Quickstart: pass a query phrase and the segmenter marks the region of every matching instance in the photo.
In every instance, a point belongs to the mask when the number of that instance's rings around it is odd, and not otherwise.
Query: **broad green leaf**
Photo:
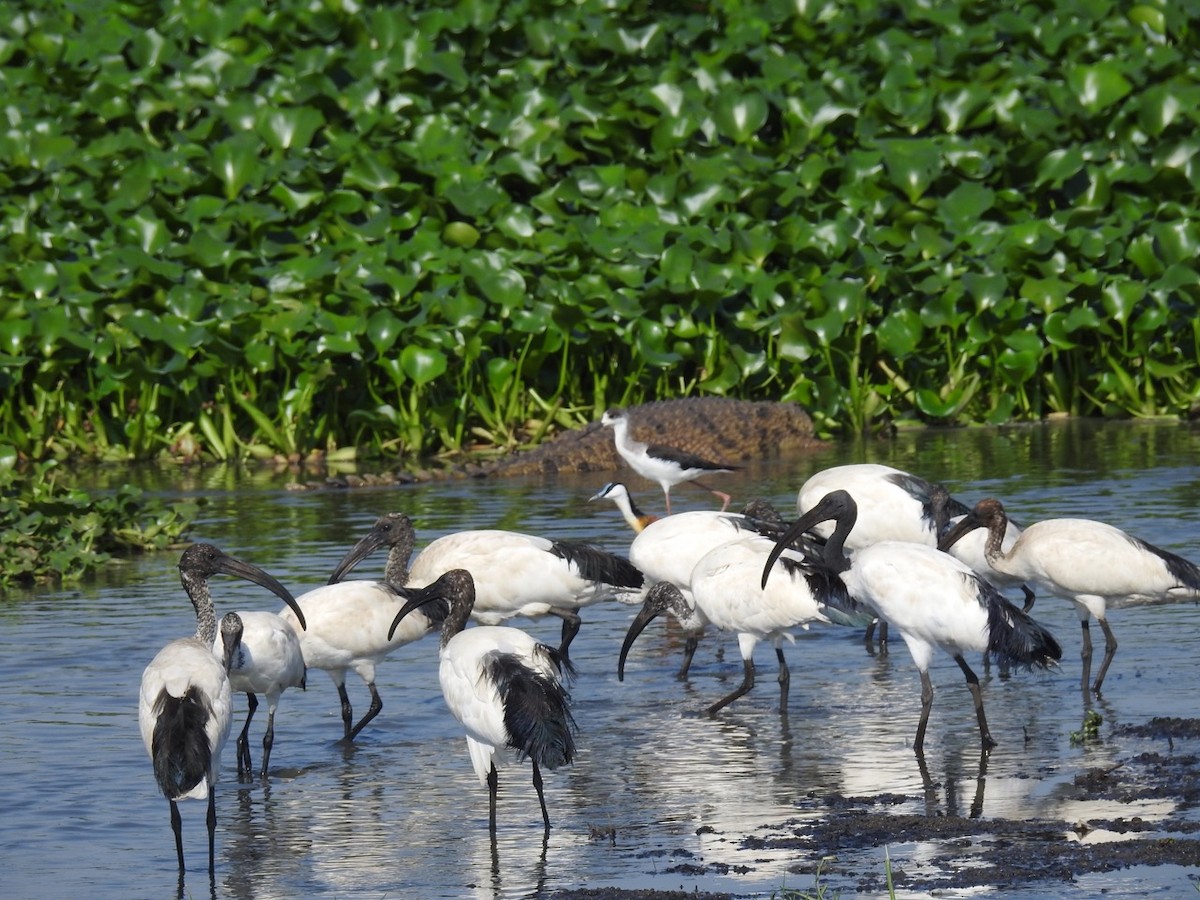
[[[411,344],[404,347],[400,354],[400,361],[404,374],[418,386],[422,386],[438,378],[445,373],[448,367],[448,362],[446,357],[440,350]]]
[[[937,144],[927,139],[895,139],[881,142],[884,164],[891,182],[907,196],[910,202],[915,202],[923,196],[942,169],[942,156]]]
[[[1123,66],[1113,61],[1102,61],[1096,64],[1075,66],[1068,69],[1068,83],[1082,106],[1090,113],[1099,113],[1123,99],[1133,90],[1133,86],[1123,73]]]
[[[325,123],[324,117],[318,109],[311,107],[295,107],[293,108],[263,108],[259,113],[255,124],[257,133],[275,150],[304,149],[308,148],[315,134]]]

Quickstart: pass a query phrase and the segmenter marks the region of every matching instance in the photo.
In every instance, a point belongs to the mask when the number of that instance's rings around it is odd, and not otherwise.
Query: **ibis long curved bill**
[[[686,619],[692,612],[679,589],[669,582],[658,582],[649,589],[642,606],[629,627],[620,652],[618,667],[618,679],[623,681],[625,663],[628,654],[637,638],[650,622],[665,612],[671,611],[680,619]]]
[[[802,541],[803,535],[816,525],[830,519],[838,519],[847,522],[843,529],[836,530],[825,543],[822,563],[834,572],[844,571],[849,565],[843,550],[846,536],[852,527],[857,514],[857,507],[849,493],[843,490],[837,490],[829,493],[819,502],[789,526],[777,540],[764,565],[761,585],[764,589],[774,565],[784,551],[799,544],[803,546],[806,542]]]
[[[255,565],[239,560],[224,553],[212,545],[195,545],[210,553],[208,562],[213,572],[226,574],[244,579],[268,589],[282,599],[295,613],[302,630],[306,628],[306,621],[302,610],[293,596],[281,583],[268,573]]]

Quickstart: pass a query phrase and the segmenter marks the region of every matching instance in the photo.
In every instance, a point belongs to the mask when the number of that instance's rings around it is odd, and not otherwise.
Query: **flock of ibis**
[[[1071,518],[1047,519],[1018,529],[995,498],[967,507],[938,484],[884,465],[843,465],[816,473],[798,491],[795,520],[789,522],[768,503],[756,500],[739,513],[725,512],[729,496],[704,486],[725,501],[721,510],[670,513],[670,487],[734,467],[631,439],[623,412],[611,409],[602,420],[613,427],[617,450],[634,471],[663,486],[667,516],[644,514],[622,482],[608,483],[592,499],[611,499],[636,534],[625,556],[584,543],[498,530],[461,531],[436,539],[415,556],[415,527],[405,514],[385,513],[336,566],[327,584],[295,596],[267,572],[207,544],[191,545],[178,561],[182,584],[195,609],[196,634],[167,643],[146,668],[141,682],[139,725],[158,785],[169,804],[180,873],[185,865],[178,800],[206,799],[210,876],[214,869],[215,811],[213,786],[232,723],[234,694],[247,694],[249,711],[236,745],[238,778],[254,776],[248,732],[261,693],[269,707],[259,777],[267,778],[278,698],[288,688],[305,686],[308,668],[326,670],[339,693],[343,741],[351,743],[384,707],[375,682],[377,666],[397,648],[439,632],[439,678],[446,705],[465,731],[473,771],[489,792],[489,828],[496,833],[497,761],[529,758],[546,831],[550,827],[541,774],[572,762],[578,737],[567,686],[573,673],[568,651],[587,605],[611,599],[638,606],[616,662],[622,680],[629,652],[648,624],[663,613],[675,617],[688,639],[677,677],[685,680],[698,643],[710,628],[736,635],[743,665],[742,683],[705,709],[712,716],[750,691],[755,685],[754,646],[770,640],[778,660],[779,710],[786,714],[790,675],[782,644],[796,630],[819,624],[879,629],[882,647],[889,629],[904,641],[920,674],[921,708],[913,748],[921,756],[933,697],[929,668],[938,649],[958,663],[971,693],[984,752],[995,746],[986,718],[981,686],[967,655],[1014,667],[1052,668],[1063,655],[1057,639],[1030,615],[1039,592],[1071,600],[1082,622],[1082,691],[1099,693],[1118,646],[1106,613],[1121,607],[1200,598],[1200,567],[1101,522]],[[232,611],[218,621],[208,582],[219,573],[252,581],[285,601],[281,612]],[[561,642],[551,647],[504,622],[547,614],[563,620]],[[382,579],[342,580],[354,567],[380,548],[388,551]],[[356,722],[345,681],[351,669],[366,683],[372,702]],[[1093,682],[1090,619],[1103,629],[1106,650]],[[1002,592],[1021,589],[1021,606]]]

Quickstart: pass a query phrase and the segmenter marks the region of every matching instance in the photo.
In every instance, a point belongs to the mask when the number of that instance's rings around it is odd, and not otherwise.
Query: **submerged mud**
[[[1154,718],[1144,723],[1117,727],[1111,741],[1144,744],[1147,738],[1162,748],[1129,753],[1110,766],[1081,770],[1070,784],[1076,800],[1131,804],[1147,800],[1170,800],[1174,812],[1152,821],[1137,815],[1079,821],[1056,819],[1023,820],[938,813],[930,799],[942,786],[926,780],[923,797],[892,792],[853,798],[835,792],[803,798],[796,807],[803,816],[744,839],[739,846],[746,856],[745,872],[753,871],[756,853],[794,850],[799,863],[791,870],[795,875],[837,880],[847,890],[886,896],[889,876],[894,889],[908,893],[990,887],[1002,890],[1033,885],[1071,882],[1088,873],[1109,872],[1135,866],[1200,866],[1200,757],[1189,749],[1179,753],[1179,744],[1193,745],[1200,737],[1200,719]],[[917,843],[936,848],[922,856],[919,871],[895,860],[887,867],[856,871],[848,861],[860,850]],[[664,900],[671,898],[735,898],[739,894],[599,889],[551,894],[560,900]],[[740,867],[724,862],[711,866],[682,850],[655,860],[659,868],[686,876],[708,874],[737,875]],[[929,802],[930,814],[902,813],[914,803]],[[986,762],[981,759],[979,806],[986,783]]]

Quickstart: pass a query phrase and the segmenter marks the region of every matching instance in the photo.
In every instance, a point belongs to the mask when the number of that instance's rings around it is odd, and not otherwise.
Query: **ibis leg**
[[[210,783],[208,798],[208,807],[206,820],[208,836],[209,862],[209,870],[210,876],[215,872],[215,836],[216,824],[215,791]]]
[[[695,653],[698,646],[699,637],[690,634],[686,639],[683,660],[680,668],[676,676],[677,680],[686,680]]]
[[[748,692],[753,688],[755,679],[755,670],[752,658],[744,658],[744,679],[740,686],[728,695],[707,709],[705,714],[712,717],[721,709]]]
[[[1106,619],[1100,617],[1099,622],[1105,636],[1105,653],[1099,670],[1092,688],[1096,693],[1100,692],[1103,680],[1116,652],[1118,643]]]
[[[920,675],[921,683],[921,712],[918,727],[914,741],[914,750],[919,754],[923,754],[923,744],[929,716],[933,700],[933,687],[928,671],[921,671]]]
[[[351,742],[361,731],[381,710],[383,705],[374,681],[368,683],[368,687],[372,697],[370,705],[364,717],[349,731],[346,740]]]
[[[548,813],[544,797],[543,786],[543,781],[539,766],[536,761],[531,759],[533,775],[533,782],[540,804],[544,822],[545,830],[548,832],[550,828]]]
[[[1081,651],[1082,671],[1082,680],[1081,684],[1084,695],[1088,694],[1089,690],[1090,675],[1092,655],[1092,643],[1088,618],[1081,619],[1082,633],[1082,647]]]
[[[351,703],[344,683],[338,683],[337,688],[341,704],[341,711],[344,728],[344,740],[350,741],[353,719],[353,712]]]
[[[489,791],[489,826],[490,832],[494,834],[496,831],[496,811],[498,784],[498,776],[494,761],[491,765],[487,778],[487,782]]]
[[[237,772],[239,780],[250,775],[252,768],[248,739],[248,734],[252,719],[256,711],[258,704],[256,695],[252,693],[247,693],[248,705],[248,712],[246,720],[237,742]]]
[[[559,653],[565,660],[568,656],[568,650],[571,643],[579,631],[581,624],[581,618],[577,613],[567,610],[554,609],[550,612],[563,620]]]
[[[982,745],[984,752],[996,746],[996,742],[990,734],[985,715],[978,678],[965,660],[961,654],[954,656],[955,660],[964,674],[975,705],[975,710],[979,727]]]
[[[268,715],[268,722],[265,734],[263,740],[263,756],[260,776],[264,778],[267,776],[270,755],[273,747],[274,734],[273,728],[275,709],[270,707]]]
[[[179,870],[182,872],[185,868],[182,840],[181,823],[181,816],[176,801],[169,799],[171,824],[175,840]]]
[[[777,647],[775,650],[779,665],[778,681],[780,688],[780,713],[786,714],[788,701],[790,680],[790,671],[787,665],[782,649]]]

